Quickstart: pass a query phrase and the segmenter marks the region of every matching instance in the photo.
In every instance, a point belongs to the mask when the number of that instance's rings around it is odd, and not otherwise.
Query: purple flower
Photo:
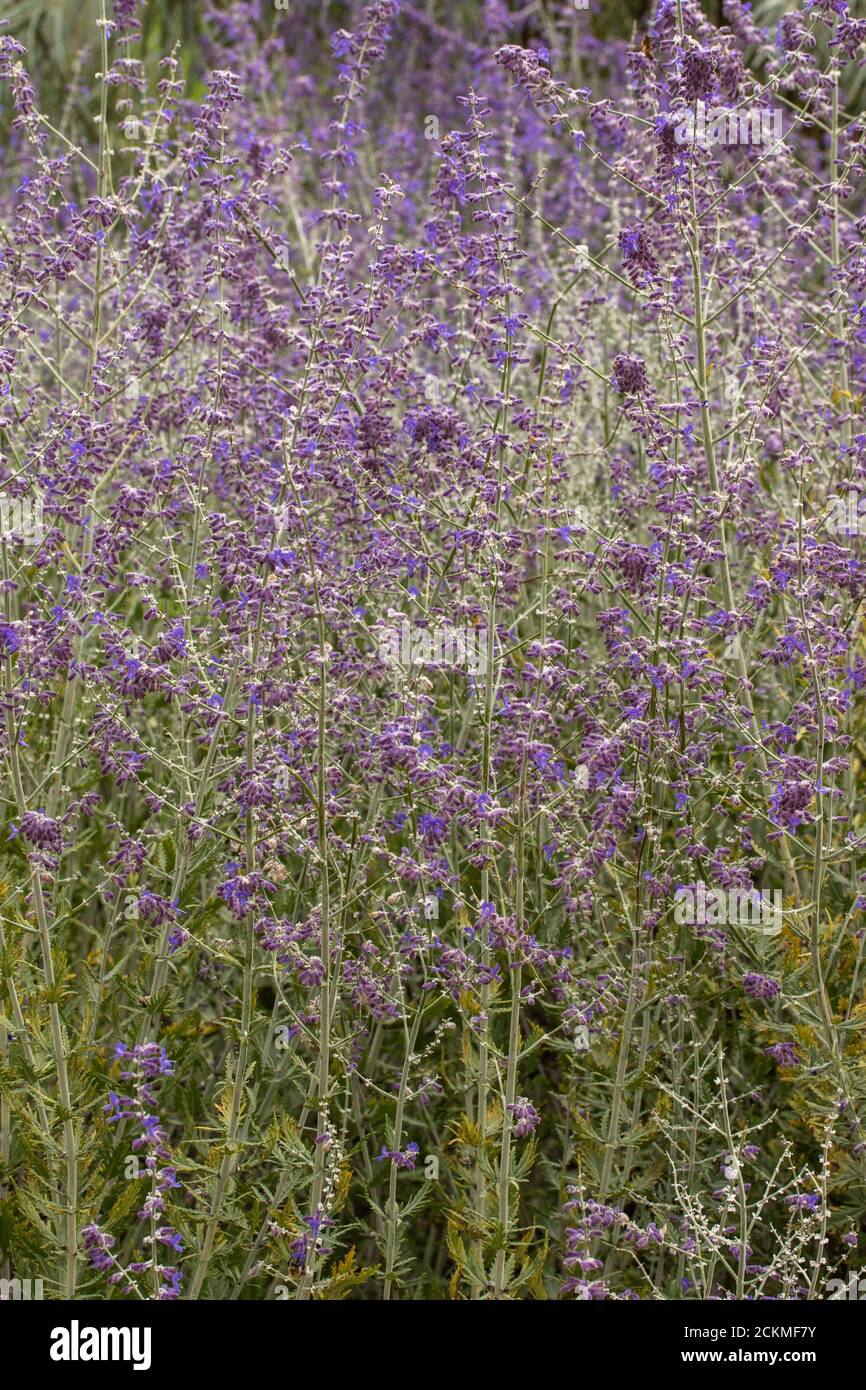
[[[515,1135],[522,1138],[531,1134],[540,1122],[540,1116],[534,1106],[524,1097],[520,1097],[513,1103],[508,1105],[508,1109],[514,1117],[514,1131]]]
[[[819,1194],[798,1194],[785,1197],[785,1204],[796,1209],[813,1211],[817,1211],[820,1206],[820,1198]]]
[[[620,354],[615,357],[613,365],[613,384],[620,393],[627,395],[633,395],[647,392],[650,385],[644,360],[627,354]]]
[[[780,993],[780,984],[771,978],[758,973],[749,972],[743,978],[744,990],[750,997],[770,1001]]]
[[[624,262],[630,271],[643,270],[647,276],[654,277],[659,274],[659,264],[647,231],[643,224],[639,223],[619,233],[619,243]]]

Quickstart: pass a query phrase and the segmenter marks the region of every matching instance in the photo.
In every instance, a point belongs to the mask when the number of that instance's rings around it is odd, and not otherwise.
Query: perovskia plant
[[[864,537],[832,519],[866,492],[863,129],[857,107],[866,21],[824,0],[762,29],[740,0],[725,0],[719,25],[692,0],[660,0],[629,40],[597,36],[593,15],[562,4],[516,19],[494,0],[466,7],[205,5],[199,47],[159,54],[135,0],[106,0],[61,104],[18,38],[0,30],[4,172],[0,197],[0,485],[4,518],[41,516],[39,535],[1,535],[4,782],[0,914],[0,1278],[42,1278],[49,1297],[111,1299],[821,1299],[834,1273],[856,1271],[864,1205],[863,647]],[[723,905],[752,895],[779,905],[773,932]],[[687,138],[719,110],[718,141]],[[675,911],[684,891],[714,913]],[[396,632],[412,659],[389,659]],[[316,46],[334,12],[330,53]]]

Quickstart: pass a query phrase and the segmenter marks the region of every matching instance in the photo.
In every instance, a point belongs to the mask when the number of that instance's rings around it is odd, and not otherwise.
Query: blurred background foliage
[[[0,0],[0,32],[11,32],[28,50],[26,66],[38,93],[41,107],[51,118],[63,110],[90,123],[86,93],[98,69],[100,0]],[[138,9],[143,45],[132,50],[145,61],[151,75],[160,58],[178,44],[188,96],[197,96],[207,64],[206,36],[209,12],[230,10],[232,0],[145,0]],[[273,0],[257,0],[262,34],[289,17],[292,11],[303,11],[307,25],[314,16],[321,39],[317,57],[323,69],[331,66],[329,35],[338,28],[352,28],[364,0],[289,0],[289,12],[277,10]],[[483,42],[485,0],[419,0],[401,5],[405,23],[428,21],[466,35],[473,43]],[[590,0],[592,16],[585,16],[597,34],[626,39],[651,8],[651,0]],[[512,0],[504,5],[515,17],[514,41],[532,42],[572,8],[572,0]],[[304,54],[309,67],[316,70],[316,52]],[[112,13],[112,0],[106,0],[106,14]],[[710,0],[710,6],[720,8],[721,0]]]
[[[100,0],[8,0],[0,8],[1,32],[11,32],[28,50],[30,75],[38,78],[42,91],[56,103],[63,100],[71,83],[89,70],[98,50],[98,21],[101,11]],[[193,75],[196,69],[204,6],[187,0],[148,0],[139,7],[145,58],[157,61],[179,41],[184,51],[187,76]],[[106,15],[111,18],[112,0],[106,0]]]
[[[98,88],[93,76],[99,70],[99,19],[102,0],[0,0],[0,32],[11,32],[28,50],[26,65],[41,108],[55,122],[61,114],[92,137],[95,132],[93,118]],[[131,51],[144,62],[153,83],[159,59],[178,45],[187,96],[195,98],[202,92],[202,77],[208,66],[207,30],[215,11],[229,11],[234,0],[145,0],[138,8],[143,42]],[[332,66],[329,37],[335,29],[353,27],[364,0],[289,0],[288,11],[276,9],[275,0],[257,0],[258,19],[263,37],[283,21],[287,24],[287,49],[290,45],[292,11],[304,13],[306,35],[312,18],[321,43],[304,53],[305,67],[314,75],[320,67],[323,79]],[[484,44],[486,0],[402,0],[402,24],[436,25],[465,35],[468,43]],[[509,41],[527,44],[545,39],[573,10],[573,0],[502,0],[501,6],[514,17]],[[590,0],[590,13],[582,17],[598,37],[627,41],[649,16],[653,0]],[[803,8],[806,0],[750,0],[755,22],[772,32],[783,13]],[[861,110],[866,102],[866,69],[851,64],[845,75],[846,104],[849,110]],[[724,24],[723,0],[703,0],[702,9],[716,24]],[[9,113],[5,93],[0,93],[0,138],[4,138]],[[852,15],[866,16],[866,0],[848,0]],[[107,15],[112,13],[112,0],[105,0]]]

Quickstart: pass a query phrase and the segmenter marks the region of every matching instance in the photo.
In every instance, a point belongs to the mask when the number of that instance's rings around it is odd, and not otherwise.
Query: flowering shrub
[[[864,542],[855,518],[866,487],[866,277],[863,124],[847,95],[863,61],[866,27],[841,0],[818,0],[763,30],[742,0],[724,0],[721,28],[691,0],[660,0],[632,40],[596,38],[592,10],[561,3],[518,20],[495,0],[455,17],[386,0],[340,8],[328,55],[319,50],[329,6],[210,3],[201,14],[204,82],[186,84],[177,52],[153,63],[133,0],[101,9],[92,82],[83,63],[62,110],[44,112],[23,44],[0,29],[5,118],[0,294],[3,756],[0,1185],[4,1269],[43,1276],[53,1297],[186,1299],[821,1298],[837,1267],[855,1268],[866,1165],[864,1053]]]

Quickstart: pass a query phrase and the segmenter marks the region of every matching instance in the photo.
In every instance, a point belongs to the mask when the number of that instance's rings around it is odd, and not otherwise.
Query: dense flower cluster
[[[170,1076],[174,1068],[163,1047],[153,1042],[130,1047],[119,1041],[114,1048],[114,1057],[126,1065],[119,1077],[132,1083],[132,1096],[121,1096],[111,1090],[104,1111],[112,1124],[132,1119],[138,1131],[131,1143],[133,1153],[144,1152],[143,1177],[150,1181],[150,1189],[137,1218],[148,1225],[149,1233],[143,1237],[143,1243],[151,1248],[148,1261],[134,1261],[122,1267],[114,1253],[116,1239],[93,1222],[83,1231],[84,1247],[95,1270],[109,1272],[108,1285],[119,1285],[124,1294],[139,1294],[140,1290],[133,1276],[149,1276],[159,1301],[172,1301],[180,1296],[182,1273],[177,1266],[159,1264],[158,1246],[166,1246],[181,1255],[183,1246],[180,1234],[170,1225],[158,1223],[165,1212],[166,1194],[179,1187],[176,1169],[167,1162],[171,1158],[166,1146],[166,1134],[155,1111],[156,1099],[152,1085],[160,1076]],[[138,1179],[139,1170],[136,1162],[131,1174]]]
[[[470,35],[445,4],[321,6],[207,2],[198,17],[203,75],[191,78],[177,55],[154,59],[135,0],[119,1],[61,111],[41,115],[38,73],[19,39],[0,29],[4,169],[0,253],[0,497],[40,502],[37,544],[3,521],[2,564],[4,1017],[12,1023],[4,1071],[29,1099],[3,1112],[23,1259],[38,1249],[55,1297],[566,1298],[816,1297],[833,1261],[851,1262],[864,1171],[862,778],[866,495],[866,146],[850,85],[863,67],[864,25],[838,0],[767,25],[742,0],[724,0],[718,26],[691,0],[658,0],[637,38],[596,38],[592,13],[566,4],[519,17],[491,2]],[[764,893],[781,904],[771,919],[727,909]],[[674,910],[686,885],[696,907],[689,922]],[[704,109],[721,134],[697,138]],[[765,137],[778,110],[785,138]]]

